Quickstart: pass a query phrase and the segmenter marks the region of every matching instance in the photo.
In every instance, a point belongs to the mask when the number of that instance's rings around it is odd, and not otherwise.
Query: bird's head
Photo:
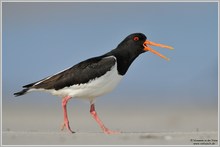
[[[155,46],[163,48],[171,49],[172,51],[173,47],[157,43],[147,40],[147,38],[144,34],[140,33],[135,33],[133,34],[132,34],[126,37],[119,45],[120,46],[124,48],[126,48],[133,52],[135,52],[139,54],[149,51],[167,60],[169,60],[169,58],[168,58],[156,51],[151,48],[150,46]]]

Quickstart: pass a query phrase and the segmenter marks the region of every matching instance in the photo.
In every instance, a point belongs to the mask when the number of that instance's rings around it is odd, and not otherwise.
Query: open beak
[[[156,51],[149,47],[148,45],[157,46],[162,48],[166,48],[171,50],[175,49],[173,47],[161,44],[160,44],[153,42],[152,42],[148,40],[147,40],[143,43],[144,49],[145,51],[149,51],[161,57],[161,58],[165,58],[164,59],[169,61],[170,59]]]

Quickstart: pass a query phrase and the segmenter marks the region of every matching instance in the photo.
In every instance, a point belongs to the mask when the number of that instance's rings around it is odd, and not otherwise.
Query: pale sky
[[[3,23],[3,30],[2,34],[3,40],[3,84],[3,102],[10,102],[14,98],[13,93],[21,90],[23,85],[31,83],[58,72],[68,67],[72,66],[85,59],[103,54],[114,48],[128,35],[132,33],[139,32],[144,33],[149,40],[156,42],[172,46],[176,49],[172,51],[160,48],[154,47],[153,48],[171,59],[169,62],[149,52],[141,55],[135,60],[122,81],[112,93],[103,97],[102,103],[114,104],[118,102],[127,103],[139,102],[148,104],[155,103],[159,104],[164,103],[179,105],[186,104],[205,105],[216,104],[218,99],[218,9],[218,2],[191,2],[177,3],[173,2],[155,3],[150,2],[134,3],[78,3],[74,2],[64,3],[39,3],[3,3],[2,19]],[[47,94],[34,92],[23,96],[23,100],[31,102],[51,102],[53,96]],[[45,97],[45,99],[36,99],[39,97]]]

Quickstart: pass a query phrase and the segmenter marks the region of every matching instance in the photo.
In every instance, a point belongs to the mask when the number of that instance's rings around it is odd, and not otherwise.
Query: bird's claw
[[[122,132],[118,131],[113,131],[106,128],[104,128],[103,131],[105,134],[120,134]]]
[[[67,130],[69,130],[71,133],[75,133],[76,132],[72,131],[69,125],[69,122],[64,122],[61,126],[61,131],[63,131],[66,126]]]

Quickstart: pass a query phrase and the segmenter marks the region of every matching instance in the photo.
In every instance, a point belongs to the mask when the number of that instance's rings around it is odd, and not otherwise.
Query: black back
[[[22,86],[25,88],[34,88],[38,89],[40,88],[49,89],[53,89],[57,90],[74,85],[79,84],[83,84],[88,82],[103,75],[108,71],[110,71],[113,66],[115,65],[116,61],[114,57],[108,57],[104,58],[101,56],[99,57],[94,57],[79,63],[68,69],[59,73],[48,78],[48,77],[39,81],[32,83],[28,85]]]

